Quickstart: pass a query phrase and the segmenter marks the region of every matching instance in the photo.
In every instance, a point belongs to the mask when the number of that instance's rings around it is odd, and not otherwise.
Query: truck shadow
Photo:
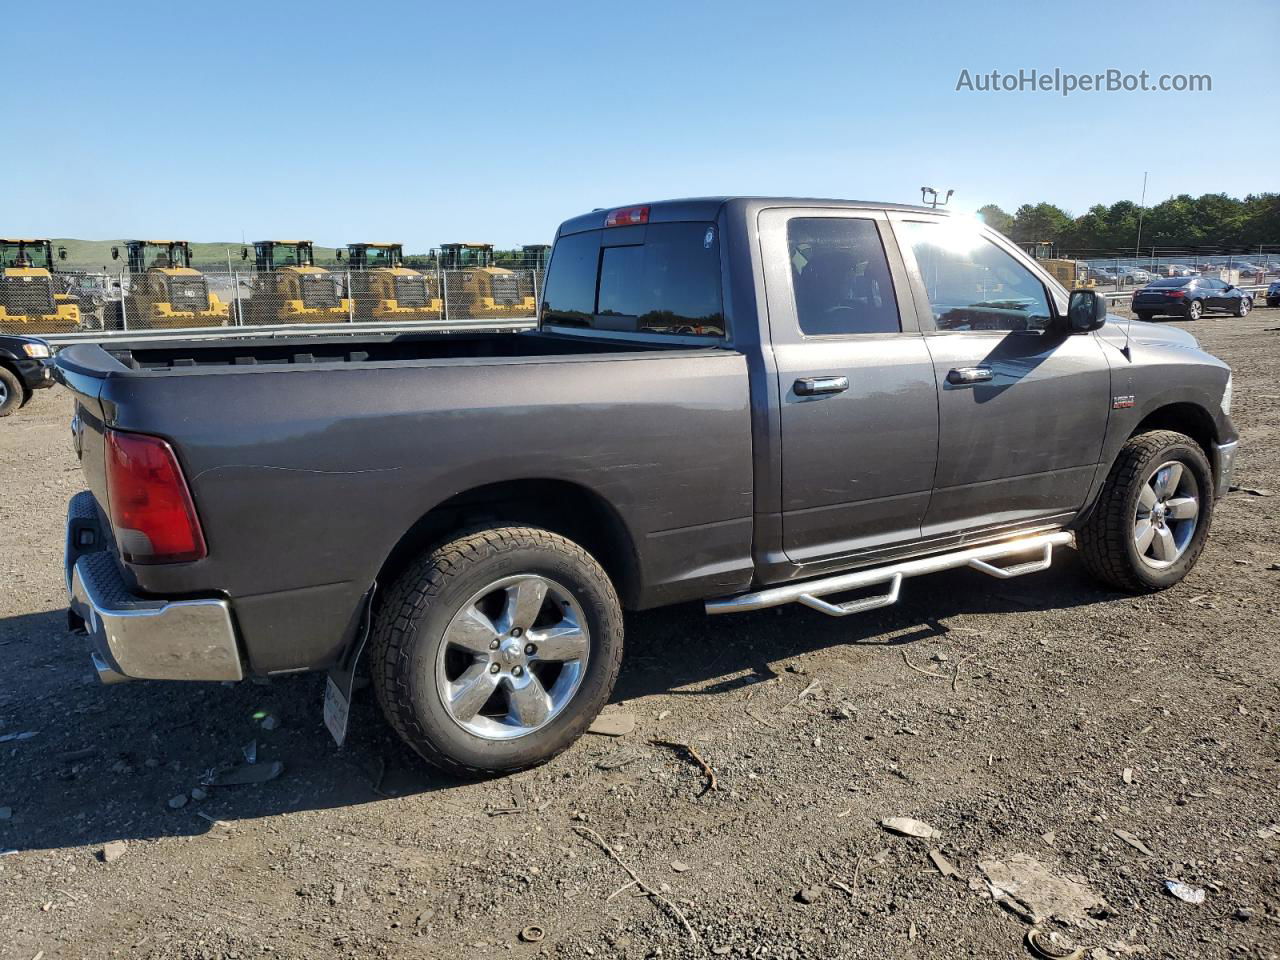
[[[0,679],[0,735],[20,734],[0,744],[4,772],[0,805],[12,811],[0,821],[0,850],[35,850],[98,845],[111,840],[200,835],[276,814],[353,806],[433,793],[466,792],[465,804],[476,813],[512,795],[506,785],[478,786],[445,776],[424,764],[390,733],[367,687],[358,691],[352,707],[352,734],[342,750],[335,747],[320,719],[324,677],[309,675],[277,679],[270,683],[208,684],[132,683],[103,688],[90,674],[84,639],[67,634],[63,610],[0,619],[0,641],[10,665]],[[1069,550],[1052,572],[1005,583],[966,570],[906,582],[899,605],[840,620],[798,606],[713,618],[694,605],[628,615],[628,649],[614,701],[658,694],[706,697],[775,675],[771,664],[833,645],[905,645],[946,635],[945,618],[955,615],[1037,611],[1105,602],[1116,597],[1090,582]],[[280,777],[257,785],[201,788],[205,772],[222,763],[244,763],[244,750],[256,743],[257,764],[284,763]]]

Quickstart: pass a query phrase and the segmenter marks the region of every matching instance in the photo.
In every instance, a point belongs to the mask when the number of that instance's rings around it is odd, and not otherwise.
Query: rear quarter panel
[[[209,558],[192,564],[133,568],[140,589],[170,595],[216,588],[232,597],[253,666],[259,673],[322,666],[332,659],[355,627],[358,603],[399,538],[431,508],[459,493],[490,483],[524,479],[559,479],[589,488],[614,507],[636,546],[648,603],[732,591],[749,582],[752,502],[750,418],[745,360],[739,353],[719,350],[580,357],[353,365],[349,367],[172,371],[106,380],[102,407],[115,415],[110,425],[171,438],[180,457],[209,545]]]

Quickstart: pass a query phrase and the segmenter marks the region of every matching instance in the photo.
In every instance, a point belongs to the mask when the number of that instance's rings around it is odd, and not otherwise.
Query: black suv
[[[46,342],[35,338],[0,334],[0,418],[8,415],[26,403],[34,390],[53,386],[50,346]]]

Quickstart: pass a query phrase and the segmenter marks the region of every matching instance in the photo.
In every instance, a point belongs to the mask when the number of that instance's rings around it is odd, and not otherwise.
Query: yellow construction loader
[[[395,243],[354,243],[347,246],[347,260],[350,272],[349,292],[356,320],[373,321],[409,321],[442,319],[443,306],[435,277],[404,266],[402,245]]]
[[[443,244],[440,249],[440,264],[443,271],[450,319],[517,317],[532,317],[537,311],[532,289],[522,291],[517,274],[513,271],[495,266],[492,244],[468,243]]]
[[[1082,261],[1054,257],[1055,247],[1053,243],[1048,241],[1034,241],[1019,244],[1023,249],[1038,261],[1039,265],[1049,273],[1069,290],[1079,288],[1096,286],[1096,279],[1090,278],[1087,264]]]
[[[80,326],[81,312],[75,297],[59,290],[59,284],[52,271],[54,263],[52,244],[49,239],[0,239],[0,332],[41,334],[73,331]],[[59,258],[66,259],[65,247],[58,250]]]
[[[309,241],[263,241],[254,242],[256,272],[250,298],[240,300],[241,321],[247,324],[309,323],[339,323],[351,320],[351,301],[341,296],[339,278],[326,269],[314,265],[313,243]],[[247,258],[247,249],[242,251],[242,257]]]
[[[226,325],[230,318],[229,306],[210,290],[207,278],[191,267],[190,245],[185,241],[156,241],[130,240],[125,242],[129,279],[122,300],[108,305],[106,327],[117,328],[123,326],[145,328],[176,328]],[[120,248],[112,247],[112,259],[120,259]]]

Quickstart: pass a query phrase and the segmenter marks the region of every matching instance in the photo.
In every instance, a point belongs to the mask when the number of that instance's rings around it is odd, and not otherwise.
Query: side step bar
[[[753,593],[707,601],[704,608],[709,615],[752,611],[797,602],[832,616],[843,616],[891,605],[897,602],[901,584],[904,579],[967,566],[998,578],[1007,579],[1048,569],[1051,565],[1054,546],[1072,545],[1075,537],[1068,530],[1050,533],[936,555],[820,579],[777,586]],[[836,604],[820,599],[826,595],[873,586],[886,583],[889,589],[883,595]],[[997,566],[990,561],[1033,553],[1040,554],[1033,559],[1007,566]]]

